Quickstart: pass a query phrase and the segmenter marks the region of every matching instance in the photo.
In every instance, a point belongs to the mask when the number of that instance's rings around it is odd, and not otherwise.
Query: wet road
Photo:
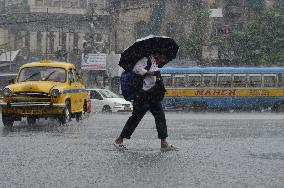
[[[112,187],[153,187],[157,188],[172,187],[276,187],[284,187],[284,115],[269,113],[226,113],[222,114],[214,113],[205,114],[185,113],[166,113],[167,119],[169,136],[169,141],[180,148],[180,151],[160,152],[153,118],[150,114],[146,115],[133,135],[133,139],[125,141],[130,150],[123,152],[116,151],[112,145],[114,139],[121,130],[129,114],[116,114],[110,115],[96,114],[78,123],[74,121],[67,125],[61,126],[55,121],[41,121],[35,126],[27,126],[24,121],[18,124],[11,130],[3,128],[1,123],[0,128],[1,132],[0,139],[0,187]]]

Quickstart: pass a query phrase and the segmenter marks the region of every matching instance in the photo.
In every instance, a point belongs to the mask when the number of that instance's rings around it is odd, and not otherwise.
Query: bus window
[[[174,75],[173,80],[173,87],[186,87],[186,83],[185,76],[183,75]]]
[[[218,74],[218,79],[217,84],[218,82],[218,87],[231,87],[232,79],[232,78],[231,74]]]
[[[162,75],[164,85],[166,86],[164,87],[172,87],[172,79],[171,74],[162,74],[161,77]]]
[[[284,75],[280,73],[279,75],[278,73],[278,87],[284,87]]]
[[[276,75],[274,74],[264,74],[263,77],[263,83],[264,87],[276,87]]]
[[[203,86],[206,87],[212,87],[216,86],[217,82],[217,78],[216,74],[203,74]]]
[[[247,76],[244,74],[235,74],[233,77],[233,87],[246,87],[247,85]]]
[[[248,82],[248,87],[261,87],[261,82],[262,84],[261,78],[261,74],[249,74],[248,79],[249,79]]]
[[[201,75],[202,74],[188,74],[188,84],[187,82],[188,87],[200,87],[202,82]]]

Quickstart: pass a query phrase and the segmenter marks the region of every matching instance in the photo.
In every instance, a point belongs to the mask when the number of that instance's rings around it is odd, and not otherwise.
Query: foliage
[[[215,42],[220,48],[221,56],[229,60],[231,64],[246,65],[261,66],[280,65],[284,65],[284,16],[282,15],[276,14],[276,12],[271,10],[263,12],[257,17],[249,22],[244,30],[240,32],[233,33],[219,37]],[[230,57],[229,59],[228,54]]]
[[[194,60],[201,60],[202,54],[202,49],[205,44],[207,41],[207,34],[209,18],[209,13],[208,9],[204,8],[203,4],[199,2],[195,2],[195,4],[193,4],[193,14],[196,19],[195,22],[194,30],[192,32],[188,33],[184,33],[181,38],[180,45],[180,52],[179,54],[184,57],[189,57]]]
[[[183,36],[181,41],[182,41],[180,45],[180,55],[183,56],[189,56],[193,59],[200,59],[201,55],[201,50],[203,46],[204,41],[203,38],[203,33],[199,32],[201,33],[195,32],[191,32],[193,33],[189,33]]]
[[[257,14],[263,11],[265,7],[265,1],[263,0],[247,0],[247,4],[249,9],[250,10]]]

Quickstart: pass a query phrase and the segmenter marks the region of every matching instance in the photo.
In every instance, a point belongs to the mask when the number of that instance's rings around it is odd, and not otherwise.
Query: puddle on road
[[[16,136],[28,137],[33,135],[37,135],[41,133],[50,133],[47,135],[54,137],[62,137],[62,136],[73,139],[80,138],[82,137],[82,127],[84,127],[84,122],[79,122],[72,121],[64,125],[60,124],[57,120],[51,119],[46,120],[42,119],[38,121],[37,121],[35,125],[28,125],[26,121],[22,121],[18,122],[12,127],[2,127],[2,136],[5,137],[18,137]]]
[[[284,162],[284,153],[277,152],[275,153],[269,153],[253,154],[249,154],[250,157],[255,158],[261,159],[274,160],[283,160]]]

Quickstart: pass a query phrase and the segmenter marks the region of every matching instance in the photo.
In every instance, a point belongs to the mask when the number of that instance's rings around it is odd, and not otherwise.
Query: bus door
[[[173,95],[177,96],[174,98],[174,108],[180,109],[184,109],[188,107],[189,106],[188,101],[188,93],[187,82],[188,84],[187,77],[183,74],[174,74],[172,78],[173,80],[172,87],[174,88],[173,92],[176,93]]]
[[[232,74],[225,74],[221,73],[223,74],[217,74],[217,85],[216,89],[217,91],[215,102],[216,108],[230,108],[233,106],[232,103],[233,98],[235,93],[232,87]]]
[[[232,107],[235,108],[241,108],[244,104],[245,97],[244,92],[245,92],[247,88],[247,84],[248,80],[247,78],[247,74],[234,74],[233,76],[232,85],[232,89],[235,89],[236,91],[236,95],[232,97]]]
[[[247,106],[245,107],[254,108],[258,108],[264,105],[262,104],[268,101],[265,100],[269,99],[265,96],[266,91],[263,89],[262,84],[262,75],[260,74],[248,74],[248,81],[247,86],[248,90],[245,95],[247,96],[246,104]]]
[[[260,102],[263,106],[264,107],[270,107],[275,105],[276,101],[284,101],[283,84],[283,79],[281,82],[282,77],[277,76],[277,74],[263,74],[263,76],[262,81],[263,79],[262,88],[262,93],[261,93],[263,97],[261,98],[263,98]]]

